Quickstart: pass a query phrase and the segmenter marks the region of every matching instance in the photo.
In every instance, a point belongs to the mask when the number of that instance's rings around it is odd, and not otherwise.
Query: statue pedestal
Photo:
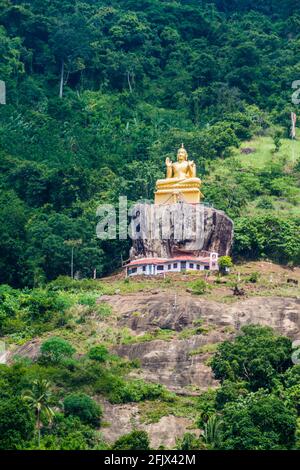
[[[171,179],[158,180],[156,184],[155,201],[155,205],[172,204],[179,202],[183,202],[191,204],[199,204],[201,199],[202,193],[200,192],[201,182],[200,178],[190,178],[183,180],[173,178]]]

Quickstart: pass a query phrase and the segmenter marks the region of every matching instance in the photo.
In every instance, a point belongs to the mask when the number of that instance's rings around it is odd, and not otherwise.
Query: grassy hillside
[[[289,331],[288,314],[295,306],[300,293],[298,286],[287,282],[288,277],[300,282],[300,269],[292,270],[264,262],[236,266],[228,277],[206,276],[202,273],[171,274],[164,279],[122,279],[120,275],[97,281],[72,281],[67,278],[60,278],[43,290],[39,289],[21,293],[2,287],[1,326],[9,353],[10,367],[1,365],[2,396],[7,398],[8,387],[13,387],[17,394],[33,387],[33,380],[47,380],[51,391],[51,406],[56,406],[56,418],[50,426],[44,416],[40,448],[48,449],[111,448],[119,437],[134,428],[149,434],[152,445],[184,448],[185,439],[193,439],[192,448],[234,447],[224,434],[219,444],[199,437],[199,429],[205,428],[207,420],[216,412],[226,420],[226,408],[219,403],[223,395],[232,394],[225,400],[233,403],[237,398],[234,389],[242,396],[251,392],[257,392],[254,396],[261,406],[265,398],[259,395],[254,380],[261,380],[259,373],[251,379],[231,377],[218,387],[211,368],[213,357],[228,339],[231,343],[246,312],[256,316],[258,323],[277,325],[281,334]],[[290,339],[280,339],[269,330],[261,328],[249,333],[248,344],[254,341],[262,361],[269,361],[268,356],[279,341],[286,341],[286,364],[274,370],[267,380],[282,381],[286,397],[298,390],[286,384],[282,369],[287,371],[285,376],[294,375],[288,356],[291,350]],[[90,420],[77,409],[68,414],[63,401],[67,397],[77,398],[79,394],[90,397],[100,406],[101,414]],[[37,443],[32,430],[30,435],[25,433],[19,441],[24,448],[37,448]],[[281,310],[271,316],[266,307],[267,301],[276,303]],[[282,449],[295,444],[294,436],[281,441]],[[291,404],[278,413],[285,413],[293,420],[293,405]],[[237,284],[244,293],[236,297],[233,292]],[[260,341],[270,341],[265,352],[261,350]],[[172,321],[166,326],[169,307],[172,311]],[[261,383],[266,395],[271,383]],[[153,360],[161,362],[159,368],[151,366]],[[270,437],[271,448],[279,444]],[[276,401],[276,389],[269,396]],[[162,431],[166,419],[168,434]],[[258,315],[263,307],[265,320]],[[217,366],[213,372],[220,379]],[[245,448],[250,448],[254,443],[249,441]],[[258,311],[251,313],[253,306]],[[296,316],[294,327],[298,325]],[[0,439],[3,446],[8,445]]]
[[[220,179],[217,184],[227,186],[232,180],[236,185],[236,191],[239,192],[239,185],[241,182],[249,193],[248,200],[243,208],[237,208],[236,213],[252,216],[269,214],[274,216],[289,217],[299,216],[300,202],[300,176],[299,171],[300,141],[282,138],[280,141],[281,145],[278,151],[274,152],[275,146],[272,136],[258,137],[243,142],[239,148],[233,150],[233,155],[222,163],[218,161],[211,165],[207,179],[215,182],[216,178]],[[204,180],[204,194],[205,192],[205,178]]]
[[[238,160],[243,166],[243,168],[248,168],[262,169],[269,164],[273,162],[279,161],[282,159],[286,160],[287,164],[292,166],[296,164],[300,154],[300,141],[285,138],[281,139],[281,146],[278,152],[274,154],[274,142],[271,136],[265,137],[257,137],[247,141],[245,141],[241,144],[240,149],[235,150],[234,154]],[[249,155],[241,153],[241,150],[248,148],[253,149],[254,153]]]
[[[282,145],[279,151],[274,154],[274,143],[272,137],[260,137],[243,143],[240,150],[236,151],[237,160],[240,162],[243,168],[262,170],[274,164],[283,162],[284,173],[287,177],[288,187],[278,195],[270,197],[270,203],[273,205],[265,208],[261,207],[261,198],[257,198],[249,203],[246,212],[250,215],[257,213],[262,214],[266,211],[278,215],[289,217],[295,216],[299,217],[300,213],[300,179],[298,175],[291,179],[289,177],[294,175],[294,170],[299,161],[300,151],[300,142],[289,139],[282,139]],[[254,154],[247,155],[243,154],[241,150],[249,147],[255,150]]]
[[[4,340],[15,348],[16,344],[20,346],[39,335],[40,340],[55,335],[69,339],[79,352],[86,352],[91,345],[100,342],[107,347],[111,347],[118,343],[125,344],[134,340],[127,328],[122,329],[116,326],[118,312],[113,312],[109,304],[103,303],[101,299],[109,300],[110,296],[122,296],[138,294],[151,294],[157,291],[169,293],[177,292],[179,296],[187,291],[206,300],[231,304],[239,301],[239,296],[233,295],[234,286],[238,285],[244,291],[244,295],[248,298],[259,296],[278,296],[296,298],[300,295],[299,286],[286,282],[289,277],[300,281],[300,273],[299,268],[284,268],[270,262],[251,262],[236,265],[228,276],[224,277],[217,275],[209,277],[200,273],[189,272],[185,274],[170,274],[164,279],[153,277],[149,278],[141,277],[129,279],[124,279],[124,273],[109,277],[99,281],[75,281],[62,277],[50,284],[44,289],[36,289],[23,294],[18,291],[2,286],[1,290],[4,301],[1,326]],[[42,318],[34,317],[34,304],[39,312],[46,310],[47,314]],[[5,310],[11,301],[15,305],[10,314],[5,314]],[[167,338],[170,332],[166,331],[166,335],[162,332],[163,338]],[[57,310],[61,311],[62,318],[57,317]]]
[[[75,271],[82,277],[90,277],[96,268],[99,275],[108,274],[119,267],[121,258],[127,258],[129,242],[103,242],[95,238],[96,206],[105,203],[117,205],[119,195],[127,196],[130,203],[142,198],[152,199],[156,179],[163,177],[165,157],[173,157],[182,141],[205,181],[204,191],[207,201],[228,213],[236,223],[236,254],[245,258],[267,257],[283,263],[299,263],[299,250],[290,250],[288,244],[299,245],[297,234],[299,166],[280,165],[277,156],[289,152],[287,140],[274,159],[279,164],[270,170],[272,160],[267,137],[260,139],[254,159],[261,162],[247,177],[243,168],[243,159],[238,158],[239,172],[231,157],[232,149],[257,135],[265,135],[279,125],[285,138],[289,135],[291,111],[299,112],[291,102],[292,82],[297,79],[299,64],[299,33],[297,8],[290,2],[271,1],[267,3],[250,1],[236,2],[213,2],[141,0],[137,2],[126,0],[46,1],[0,0],[0,78],[6,82],[7,104],[0,107],[0,219],[3,229],[0,238],[0,281],[18,287],[37,286],[69,273],[70,247],[63,242],[75,238],[84,242],[77,250]],[[283,237],[269,242],[269,233],[263,233],[261,247],[253,253],[252,245],[258,241],[245,242],[244,223],[238,219],[245,214],[276,217],[260,223],[264,227],[274,223]],[[292,218],[287,226],[281,217],[289,213]]]

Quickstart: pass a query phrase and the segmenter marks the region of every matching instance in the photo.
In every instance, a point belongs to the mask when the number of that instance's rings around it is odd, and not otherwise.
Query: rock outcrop
[[[179,331],[191,327],[200,320],[212,326],[219,327],[231,327],[235,330],[239,330],[243,326],[249,324],[258,324],[271,327],[279,333],[294,339],[298,339],[300,335],[300,299],[283,297],[253,297],[230,304],[224,304],[185,293],[175,294],[161,292],[155,295],[146,293],[123,296],[106,297],[112,304],[115,309],[121,314],[120,325],[127,326],[140,333],[152,331],[157,328]]]
[[[293,339],[300,339],[300,297],[252,297],[232,303],[223,303],[191,294],[185,290],[171,291],[162,286],[159,290],[126,294],[102,295],[98,301],[111,304],[114,313],[110,319],[100,320],[92,324],[93,330],[101,332],[106,322],[110,321],[111,328],[126,332],[126,339],[130,335],[132,341],[122,341],[122,335],[115,341],[112,351],[125,358],[139,359],[141,367],[131,371],[130,378],[140,378],[165,385],[169,390],[181,395],[186,395],[182,399],[194,405],[194,396],[198,396],[200,392],[219,385],[213,375],[210,362],[218,344],[226,340],[232,340],[242,326],[249,324],[259,324],[273,327],[277,332]],[[113,442],[122,435],[136,429],[142,429],[148,432],[152,448],[159,449],[161,445],[168,449],[175,447],[177,438],[182,438],[185,432],[197,433],[193,416],[187,415],[174,416],[172,410],[168,408],[165,415],[161,416],[159,407],[157,417],[148,414],[147,409],[155,407],[153,402],[118,404],[112,404],[100,397],[94,396],[104,408],[103,421],[107,424],[100,429],[106,442]],[[35,339],[11,351],[9,362],[16,355],[33,358],[38,357],[41,340]]]
[[[199,436],[199,429],[195,428],[195,423],[191,420],[185,417],[173,416],[175,415],[164,416],[156,422],[146,423],[141,422],[140,417],[140,413],[138,404],[129,404],[113,405],[106,401],[101,402],[104,412],[102,420],[110,425],[102,428],[102,435],[106,441],[112,443],[124,434],[131,432],[132,429],[145,430],[149,436],[151,448],[158,449],[162,447],[167,449],[171,449],[175,447],[177,439],[182,438],[185,432],[192,432]]]
[[[279,297],[253,297],[230,304],[222,303],[192,295],[186,292],[172,293],[163,290],[156,293],[139,293],[123,295],[101,296],[101,302],[108,302],[117,313],[116,326],[120,330],[127,328],[135,339],[134,343],[114,345],[114,351],[121,356],[140,360],[141,366],[139,377],[164,384],[169,390],[182,394],[191,394],[191,387],[196,390],[203,390],[218,385],[209,366],[209,359],[219,343],[234,337],[242,326],[250,324],[269,326],[279,333],[294,339],[300,339],[300,299]],[[8,363],[15,354],[35,359],[39,355],[40,340],[35,339],[9,352]],[[143,342],[143,334],[148,334],[148,340]],[[169,336],[163,336],[164,331],[169,332]],[[154,337],[149,341],[149,335]]]
[[[300,333],[300,299],[294,298],[272,297],[254,297],[231,304],[225,304],[205,299],[185,293],[175,294],[160,292],[155,295],[149,294],[118,295],[103,297],[102,300],[110,302],[113,307],[119,314],[119,328],[126,327],[137,335],[137,341],[132,344],[124,344],[115,347],[115,351],[120,355],[127,358],[140,360],[142,369],[141,376],[146,379],[164,384],[169,390],[182,394],[190,393],[191,387],[202,390],[218,385],[207,362],[218,344],[227,339],[232,339],[242,326],[249,324],[258,324],[272,327],[279,333],[298,340]],[[155,339],[155,332],[164,330],[174,331],[174,336],[167,339]],[[154,340],[142,342],[138,337],[150,332],[154,333]]]
[[[183,254],[188,253],[197,256],[206,251],[211,252],[217,252],[221,256],[230,254],[233,240],[233,221],[223,212],[201,204],[194,204],[178,203],[167,205],[139,204],[135,205],[131,212],[131,234],[133,243],[130,255],[131,260],[139,258],[171,258],[179,254]]]
[[[100,301],[109,302],[118,313],[118,324],[120,328],[128,327],[137,337],[136,343],[116,346],[115,351],[121,356],[140,360],[141,368],[136,373],[136,377],[164,384],[168,389],[178,394],[191,396],[218,384],[208,363],[218,343],[227,339],[232,340],[241,327],[248,324],[259,324],[273,327],[278,333],[289,336],[293,339],[298,339],[300,334],[300,299],[279,297],[253,297],[230,304],[221,303],[184,293],[173,294],[163,291],[154,293],[137,293],[125,295],[103,296]],[[111,424],[102,430],[107,442],[113,442],[121,435],[133,429],[144,429],[149,435],[151,447],[157,449],[162,446],[169,449],[176,445],[176,438],[182,438],[185,432],[197,433],[194,421],[187,418],[168,415],[154,422],[146,423],[140,419],[140,407],[136,404],[113,405],[106,402],[103,406],[104,410],[104,420]],[[159,339],[144,342],[137,340],[142,334],[165,330],[174,331],[174,337],[165,340]]]

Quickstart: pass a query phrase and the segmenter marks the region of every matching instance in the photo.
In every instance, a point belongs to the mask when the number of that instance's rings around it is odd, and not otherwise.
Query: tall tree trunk
[[[72,245],[71,250],[71,277],[73,280],[74,276],[74,248]]]
[[[129,88],[130,93],[132,93],[132,88],[130,76],[130,72],[128,70],[127,73],[127,80]]]
[[[61,71],[60,84],[60,88],[59,97],[62,98],[63,96],[64,79],[64,62],[62,59],[61,67]]]

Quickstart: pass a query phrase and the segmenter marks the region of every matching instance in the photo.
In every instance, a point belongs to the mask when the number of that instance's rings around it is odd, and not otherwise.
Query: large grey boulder
[[[131,217],[130,234],[133,241],[132,247],[130,253],[131,260],[139,258],[171,258],[179,254],[191,254],[198,257],[202,251],[217,252],[220,256],[229,255],[232,247],[234,231],[232,220],[222,211],[200,204],[193,205],[184,203],[161,205],[142,203],[135,205],[131,211]]]

